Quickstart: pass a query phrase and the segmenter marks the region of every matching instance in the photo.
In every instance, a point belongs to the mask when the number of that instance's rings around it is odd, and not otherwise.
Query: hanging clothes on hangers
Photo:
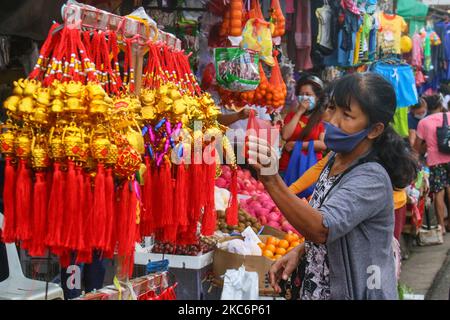
[[[415,83],[415,79],[413,70],[410,65],[400,62],[400,60],[395,58],[387,58],[375,63],[371,66],[370,70],[381,75],[392,84],[396,93],[397,103],[397,108],[409,107],[418,103],[418,95]]]
[[[311,48],[312,44],[311,37],[311,4],[310,0],[297,0],[297,12],[295,33],[296,55],[296,66],[297,70],[309,70],[313,68],[313,64],[311,58]]]
[[[436,47],[437,55],[437,59],[440,79],[448,81],[450,78],[450,23],[446,20],[435,23],[434,28],[435,33],[438,35],[442,44],[438,47]]]
[[[334,49],[333,42],[331,37],[332,33],[332,18],[333,12],[332,8],[328,5],[328,0],[325,0],[325,5],[322,7],[317,9],[315,13],[317,17],[319,25],[318,32],[317,41],[318,47],[320,52],[325,55],[329,55]]]
[[[380,46],[383,53],[390,53],[401,54],[401,38],[402,32],[407,32],[408,26],[405,21],[401,16],[388,14],[384,12],[380,12],[378,17],[379,19],[379,37],[378,41]]]

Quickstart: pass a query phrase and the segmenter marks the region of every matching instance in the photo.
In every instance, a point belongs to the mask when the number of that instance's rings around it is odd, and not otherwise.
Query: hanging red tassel
[[[181,245],[185,245],[196,244],[198,243],[197,226],[197,223],[193,223],[188,226],[184,232],[179,232],[178,234],[177,243]]]
[[[61,268],[68,268],[71,264],[72,262],[71,251],[66,249],[63,249],[59,252],[58,256],[59,255],[60,264]]]
[[[92,184],[91,177],[89,173],[85,173],[84,180],[84,185],[83,187],[85,199],[83,214],[84,225],[82,235],[83,233],[84,247],[84,252],[80,253],[81,257],[79,258],[89,261],[92,259],[92,254],[93,248],[92,241],[92,237],[88,235],[89,227],[89,220],[92,216],[94,193],[92,189]]]
[[[46,247],[45,244],[45,239],[47,232],[46,228],[47,224],[48,189],[47,185],[46,172],[36,172],[35,176],[35,180],[33,193],[33,231],[32,242],[31,247],[29,253],[32,256],[44,256]]]
[[[163,227],[162,220],[162,211],[165,206],[162,201],[161,195],[162,195],[160,186],[163,183],[161,179],[161,167],[154,167],[151,172],[152,178],[152,184],[159,187],[153,187],[151,191],[151,200],[152,204],[151,206],[152,210],[151,211],[151,215],[154,229],[155,233]]]
[[[105,230],[107,217],[106,206],[105,181],[105,169],[103,163],[98,163],[97,168],[97,173],[95,179],[94,193],[93,214],[93,222],[91,226],[88,226],[93,229],[92,233],[93,239],[93,247],[97,249],[103,250],[106,246],[105,238],[106,228]]]
[[[144,177],[144,185],[142,194],[143,202],[143,210],[141,218],[141,232],[143,236],[150,236],[155,230],[155,224],[153,220],[153,208],[152,204],[153,204],[152,198],[153,178],[153,169],[148,156],[145,157],[146,171]]]
[[[206,236],[210,236],[215,232],[216,228],[216,216],[214,196],[215,177],[216,171],[216,167],[215,163],[211,164],[207,164],[205,170],[206,170],[205,181],[205,190],[204,192],[206,196],[205,201],[204,211],[202,219],[202,234]]]
[[[190,224],[198,222],[201,214],[201,209],[203,201],[202,185],[204,181],[203,176],[204,178],[203,166],[200,164],[194,164],[196,163],[190,165],[190,174],[189,197],[190,201],[189,210],[189,218]]]
[[[16,239],[16,222],[15,201],[14,197],[16,188],[15,189],[16,177],[16,170],[13,164],[13,159],[10,157],[6,157],[5,170],[5,178],[3,194],[4,210],[3,235],[3,239],[5,243],[14,242]]]
[[[106,168],[105,186],[106,202],[106,217],[107,217],[106,221],[105,244],[105,252],[107,252],[107,255],[110,256],[113,254],[114,246],[112,240],[112,236],[115,219],[115,198],[114,181],[113,172],[112,168]]]
[[[167,161],[163,161],[165,162],[160,166],[160,199],[162,206],[161,211],[162,209],[161,216],[161,224],[164,226],[169,226],[174,224],[172,213],[173,203],[173,184],[171,170],[170,165]]]
[[[62,246],[62,234],[64,211],[64,200],[63,198],[65,182],[65,178],[63,173],[61,169],[61,165],[58,161],[53,164],[53,173],[52,184],[48,204],[48,222],[47,229],[48,231],[45,243],[48,246],[52,247],[52,251]]]
[[[173,211],[174,211],[174,216],[177,217],[178,225],[182,227],[186,227],[189,223],[188,215],[187,196],[188,189],[187,188],[187,174],[184,163],[180,163],[182,164],[176,166],[176,179],[174,195],[175,199],[175,203]]]
[[[78,264],[88,264],[92,263],[92,251],[90,250],[83,250],[77,252],[76,257],[75,263]]]
[[[137,195],[133,185],[136,181],[127,181],[122,185],[119,211],[120,209],[118,225],[118,254],[122,262],[120,276],[125,276],[132,268],[131,262],[133,259],[135,246],[136,234],[138,225],[136,220],[139,213],[139,207]]]
[[[238,208],[237,187],[237,170],[233,168],[232,174],[232,178],[230,188],[230,193],[231,193],[229,201],[229,206],[226,210],[226,223],[233,226],[238,224]]]
[[[16,210],[16,231],[17,239],[23,241],[30,240],[32,235],[31,230],[31,206],[32,184],[31,172],[27,165],[27,159],[20,159],[17,173],[16,188],[15,198]]]
[[[62,237],[64,245],[66,248],[74,250],[77,248],[77,241],[74,242],[74,234],[76,239],[77,231],[77,218],[79,211],[78,200],[79,194],[77,186],[77,172],[75,168],[76,166],[73,161],[69,161],[66,181],[65,188],[66,189],[65,196],[66,219],[64,221],[64,225],[66,226],[63,230]]]
[[[85,244],[84,235],[85,237],[85,225],[86,221],[84,219],[84,209],[86,206],[87,196],[85,188],[85,182],[86,176],[84,171],[82,167],[76,166],[77,178],[77,188],[79,197],[78,200],[77,225],[76,223],[76,234],[73,240],[76,244],[76,248],[79,252],[88,250]]]

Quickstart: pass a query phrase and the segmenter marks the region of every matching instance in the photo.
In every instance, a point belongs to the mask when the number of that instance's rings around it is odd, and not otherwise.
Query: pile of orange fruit
[[[297,246],[304,242],[304,238],[294,233],[290,232],[285,235],[284,239],[280,239],[276,237],[272,236],[268,237],[265,243],[261,242],[257,244],[262,249],[262,255],[272,260],[276,260],[280,258]]]

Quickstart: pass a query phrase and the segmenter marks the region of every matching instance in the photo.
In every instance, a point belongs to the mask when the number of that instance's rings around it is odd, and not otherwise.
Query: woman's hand
[[[269,144],[266,140],[259,138],[255,136],[250,136],[247,143],[248,155],[248,163],[254,167],[258,173],[259,178],[263,181],[263,180],[268,181],[274,178],[278,174],[279,162],[279,152]]]
[[[279,285],[280,280],[287,280],[289,277],[297,267],[301,258],[304,254],[305,251],[303,243],[293,249],[281,258],[274,262],[271,267],[269,271],[269,277],[271,286],[273,287],[276,293],[280,293],[281,289]]]
[[[240,120],[246,119],[248,118],[250,113],[250,109],[248,108],[244,108],[238,112],[238,116]]]
[[[294,148],[296,142],[294,141],[289,141],[291,142],[287,142],[284,147],[286,151],[290,153]]]
[[[309,109],[310,103],[310,101],[306,99],[307,100],[302,100],[298,105],[297,115],[298,114],[302,115]]]

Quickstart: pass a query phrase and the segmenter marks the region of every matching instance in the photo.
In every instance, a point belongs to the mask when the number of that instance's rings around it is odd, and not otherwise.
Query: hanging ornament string
[[[119,50],[117,36],[116,32],[112,31],[108,31],[108,37],[109,51],[112,57],[112,60],[116,84],[116,87],[118,91],[122,91],[122,78],[120,72],[119,60],[118,56],[119,54]]]
[[[49,31],[46,39],[44,43],[41,48],[38,59],[33,70],[29,75],[29,79],[34,79],[43,80],[42,75],[42,71],[45,71],[47,66],[49,57],[57,41],[58,35],[54,35],[56,29],[60,27],[59,23],[54,23],[51,27]]]

